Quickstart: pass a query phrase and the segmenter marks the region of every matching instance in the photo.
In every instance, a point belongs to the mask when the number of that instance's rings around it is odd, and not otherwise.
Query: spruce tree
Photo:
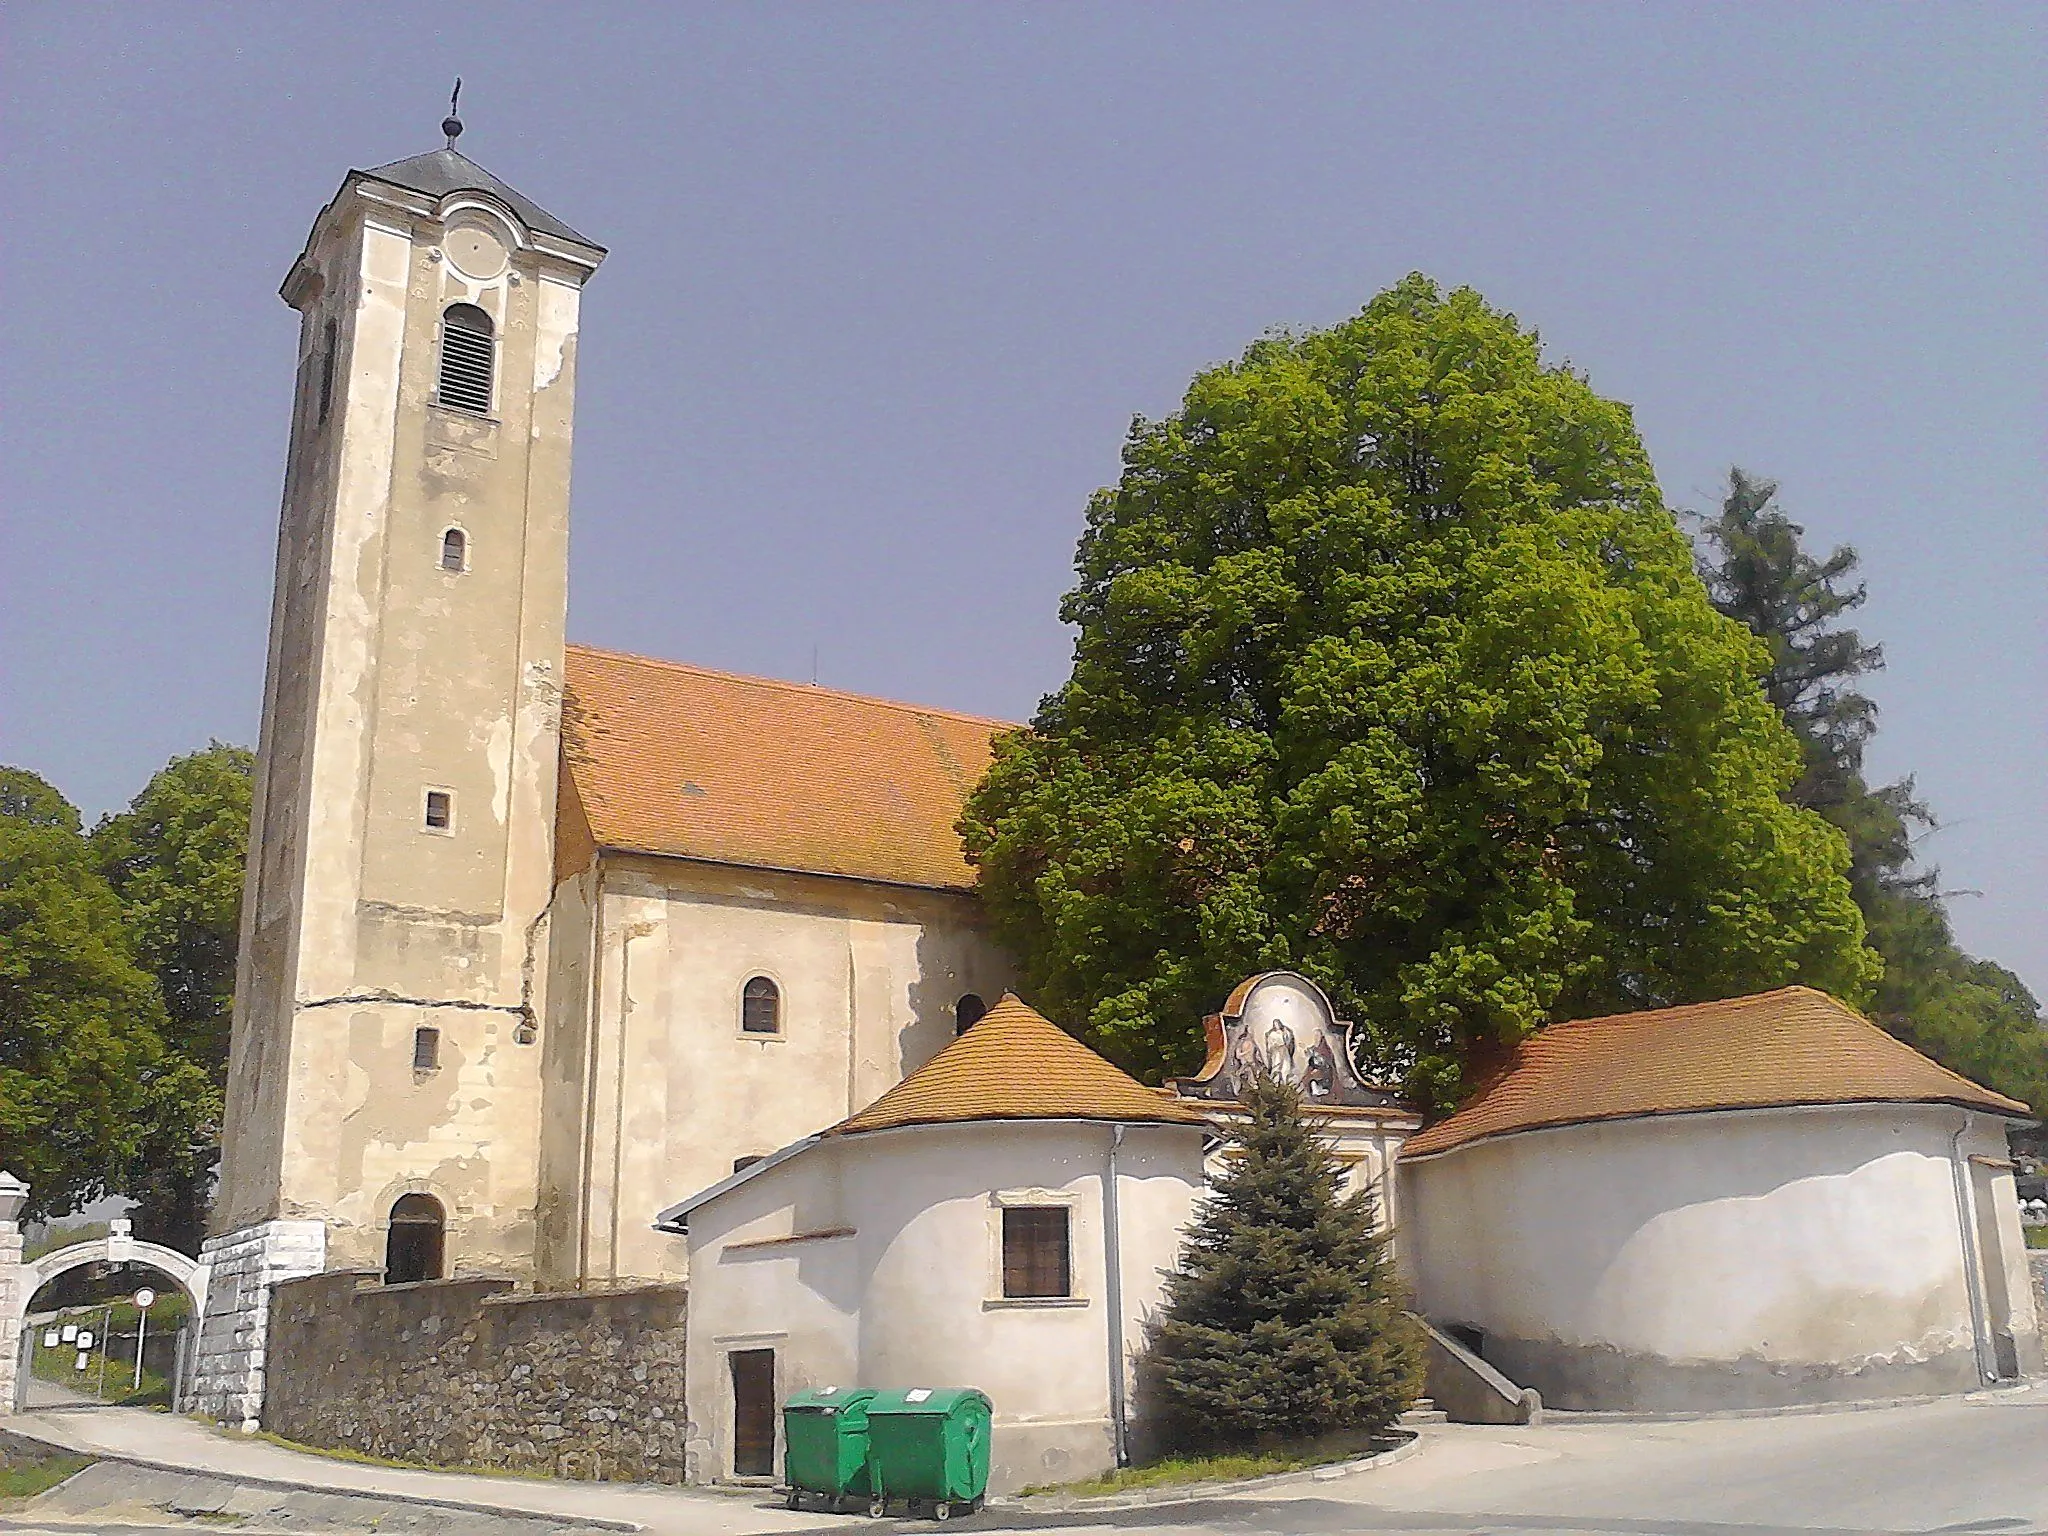
[[[1408,1316],[1369,1190],[1341,1196],[1341,1169],[1291,1085],[1261,1081],[1244,1096],[1245,1121],[1233,1129],[1227,1167],[1189,1231],[1180,1267],[1168,1280],[1163,1315],[1154,1330],[1140,1379],[1146,1414],[1163,1451],[1196,1455],[1382,1432],[1413,1402],[1421,1383],[1419,1338]]]

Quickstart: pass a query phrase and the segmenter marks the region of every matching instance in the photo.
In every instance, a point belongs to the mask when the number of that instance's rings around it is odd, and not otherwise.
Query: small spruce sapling
[[[1228,1164],[1190,1229],[1179,1268],[1167,1281],[1163,1314],[1154,1329],[1140,1376],[1148,1419],[1162,1453],[1195,1455],[1374,1435],[1390,1426],[1421,1391],[1421,1345],[1375,1217],[1377,1202],[1369,1189],[1341,1195],[1341,1168],[1291,1085],[1261,1080],[1244,1097],[1245,1120],[1231,1131]]]

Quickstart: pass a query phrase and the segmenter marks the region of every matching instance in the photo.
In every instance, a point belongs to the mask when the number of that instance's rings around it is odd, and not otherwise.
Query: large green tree
[[[1781,507],[1776,483],[1734,467],[1718,511],[1702,520],[1701,570],[1719,610],[1744,624],[1771,649],[1765,691],[1802,744],[1805,766],[1786,798],[1817,811],[1842,831],[1851,850],[1851,885],[1885,969],[1871,1009],[1878,1023],[1954,1070],[2048,1111],[2048,1040],[2035,998],[2012,971],[1965,953],[1955,941],[1936,870],[1915,861],[1914,834],[1938,824],[1908,778],[1873,788],[1865,777],[1865,751],[1878,725],[1878,709],[1857,683],[1883,666],[1883,650],[1842,621],[1866,600],[1857,551],[1844,544],[1819,557],[1804,548],[1805,529]]]
[[[1285,963],[1315,975],[1369,1028],[1380,1062],[1439,1105],[1458,1098],[1469,1068],[1554,1016],[1722,996],[1800,979],[1862,1003],[1875,976],[1838,831],[1780,796],[1802,774],[1802,751],[1758,686],[1771,660],[1751,634],[1714,611],[1624,408],[1541,356],[1537,337],[1466,289],[1447,293],[1417,275],[1332,329],[1267,339],[1194,380],[1177,414],[1133,425],[1119,483],[1094,497],[1063,616],[1080,627],[1071,679],[1043,704],[1033,730],[1003,742],[961,825],[994,921],[1049,1009],[1076,1020],[1104,1052],[1142,1073],[1192,1066],[1201,1016],[1246,972]]]
[[[202,751],[171,759],[121,813],[104,818],[89,835],[93,857],[122,904],[140,961],[156,978],[166,1005],[165,1039],[173,1051],[208,1076],[216,1101],[224,1094],[244,869],[251,808],[253,753],[215,741]],[[138,1201],[137,1230],[181,1249],[194,1250],[204,1233],[219,1127],[217,1118],[194,1125],[198,1148],[159,1144],[148,1147],[131,1177],[129,1191]]]
[[[76,812],[51,785],[22,769],[0,769],[0,1164],[32,1183],[30,1215],[61,1213],[102,1194],[124,1192],[130,1178],[148,1160],[191,1162],[205,1156],[208,1133],[218,1118],[218,1097],[206,1075],[165,1044],[166,1014],[157,982],[139,962],[123,910],[93,861]]]

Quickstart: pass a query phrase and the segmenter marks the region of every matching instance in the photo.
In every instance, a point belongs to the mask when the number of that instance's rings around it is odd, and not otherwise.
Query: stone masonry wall
[[[325,1265],[325,1226],[317,1221],[274,1220],[204,1241],[200,1258],[208,1271],[206,1295],[187,1406],[193,1411],[237,1427],[256,1428],[263,1402],[271,1288],[280,1281],[318,1273]]]
[[[406,1461],[536,1471],[559,1477],[677,1483],[685,1480],[685,1288],[679,1285],[596,1293],[517,1294],[505,1280],[452,1280],[383,1288],[363,1273],[342,1271],[289,1282],[274,1289],[271,1306],[264,1427],[291,1440]]]

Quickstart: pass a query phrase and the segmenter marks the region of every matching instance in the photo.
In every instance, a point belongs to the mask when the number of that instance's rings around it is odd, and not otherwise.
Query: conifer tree
[[[1375,1230],[1375,1202],[1370,1190],[1340,1196],[1341,1169],[1290,1085],[1262,1080],[1244,1095],[1245,1120],[1232,1131],[1229,1162],[1188,1234],[1180,1268],[1167,1282],[1165,1306],[1141,1372],[1143,1398],[1162,1450],[1187,1455],[1379,1433],[1405,1410],[1421,1389],[1420,1348],[1382,1235]]]

